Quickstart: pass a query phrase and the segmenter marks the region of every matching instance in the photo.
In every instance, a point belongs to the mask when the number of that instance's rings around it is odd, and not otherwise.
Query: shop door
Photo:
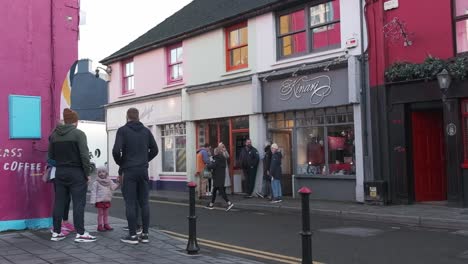
[[[276,143],[281,151],[283,156],[282,163],[282,176],[281,180],[282,190],[283,195],[292,195],[292,151],[291,132],[287,131],[283,132],[284,131],[278,132],[272,132],[272,137],[273,143]]]
[[[443,116],[441,111],[420,111],[412,113],[412,131],[413,153],[414,182],[415,188],[415,199],[417,202],[428,201],[439,201],[447,199],[447,182],[445,158],[445,153],[443,125]]]

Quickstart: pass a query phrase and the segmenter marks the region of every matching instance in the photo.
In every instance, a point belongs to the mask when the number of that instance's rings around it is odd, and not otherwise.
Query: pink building
[[[2,38],[0,45],[0,198],[0,231],[18,229],[47,227],[51,225],[52,199],[52,185],[42,182],[42,174],[45,169],[49,133],[59,119],[60,94],[63,82],[69,68],[77,58],[78,44],[79,0],[24,1],[4,0],[0,9],[0,34]]]

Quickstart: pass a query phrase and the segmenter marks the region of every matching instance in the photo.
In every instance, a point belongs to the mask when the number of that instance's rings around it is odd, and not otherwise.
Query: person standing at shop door
[[[282,172],[282,154],[278,149],[278,145],[275,143],[271,145],[272,157],[271,156],[270,170],[269,172],[271,176],[272,191],[273,191],[272,203],[277,203],[282,202],[281,178]]]
[[[240,154],[240,163],[245,177],[248,183],[248,187],[247,194],[244,198],[252,198],[253,193],[255,188],[255,184],[257,172],[259,161],[259,153],[257,149],[253,147],[250,139],[245,140],[245,146],[242,150]]]
[[[135,108],[130,108],[127,112],[127,124],[118,129],[115,142],[112,153],[116,164],[122,168],[123,178],[123,190],[126,208],[126,215],[129,227],[129,235],[121,239],[122,242],[129,244],[137,244],[141,241],[143,243],[149,243],[149,238],[148,233],[150,216],[149,203],[149,181],[148,172],[149,162],[158,155],[158,148],[155,140],[150,130],[143,125],[139,120],[139,111]],[[137,200],[141,208],[143,231],[140,238],[137,235]]]

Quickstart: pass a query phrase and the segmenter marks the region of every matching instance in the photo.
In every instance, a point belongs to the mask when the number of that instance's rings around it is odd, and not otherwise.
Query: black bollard
[[[301,234],[302,238],[302,264],[309,264],[313,263],[312,256],[312,234],[310,228],[310,221],[309,198],[310,193],[311,195],[311,190],[307,187],[303,187],[298,191],[301,195],[302,201],[302,230]]]
[[[196,236],[196,220],[197,218],[195,214],[195,189],[197,185],[195,182],[190,182],[189,184],[188,182],[189,192],[189,214],[188,218],[189,222],[189,235],[187,247],[187,253],[190,255],[195,255],[199,253],[200,248],[199,248]]]

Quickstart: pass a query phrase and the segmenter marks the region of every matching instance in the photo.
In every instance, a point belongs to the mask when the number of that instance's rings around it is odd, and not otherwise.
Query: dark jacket
[[[67,167],[79,167],[83,169],[85,176],[89,176],[91,171],[89,152],[87,144],[87,139],[85,133],[75,127],[77,126],[70,124],[58,125],[49,138],[48,157],[49,160],[54,160],[56,168]]]
[[[271,146],[267,146],[264,150],[265,152],[265,156],[263,160],[263,178],[266,180],[270,180],[271,178],[271,177],[268,173],[270,169],[271,159],[272,157]]]
[[[223,154],[219,154],[212,157],[214,161],[208,164],[208,168],[212,170],[213,170],[212,176],[213,182],[213,186],[216,187],[224,187],[226,174],[226,159]]]
[[[116,164],[120,166],[121,169],[125,169],[139,167],[148,168],[148,164],[158,153],[158,147],[154,138],[150,130],[144,126],[141,122],[135,121],[130,121],[124,126],[119,128],[116,135],[115,143],[113,147],[112,154]]]
[[[281,167],[282,160],[282,156],[281,152],[277,151],[276,153],[272,154],[272,157],[270,167],[270,176],[271,176],[278,180],[281,179],[282,171],[282,165]]]
[[[257,149],[253,147],[247,148],[249,147],[244,147],[241,152],[239,160],[242,168],[245,169],[251,168],[255,168],[258,166],[259,162],[259,154]]]

